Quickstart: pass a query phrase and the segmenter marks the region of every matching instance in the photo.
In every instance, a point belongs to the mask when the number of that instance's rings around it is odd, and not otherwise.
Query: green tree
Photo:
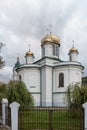
[[[82,111],[82,104],[86,102],[87,102],[87,86],[78,86],[77,84],[72,86],[71,85],[68,87],[66,95],[66,100],[69,107],[68,112],[67,114],[72,117],[78,118],[78,116],[79,118]]]
[[[9,83],[7,84],[2,84],[0,88],[0,93],[1,91],[0,95],[1,94],[0,98],[2,99],[3,98],[7,98],[9,103],[12,103],[14,101],[19,102],[21,106],[26,106],[24,107],[29,106],[33,106],[34,105],[34,101],[33,97],[30,93],[26,87],[26,85],[21,81],[9,81]]]
[[[73,86],[69,86],[67,90],[66,97],[67,104],[70,106],[79,106],[77,107],[81,106],[84,102],[87,102],[87,86],[78,86],[77,84]]]
[[[6,95],[10,104],[11,103],[14,101],[15,101],[19,102],[21,106],[33,106],[34,105],[34,101],[33,97],[30,93],[26,87],[26,85],[21,81],[10,81],[7,86],[7,95]]]
[[[0,83],[0,100],[1,102],[2,98],[6,98],[6,84],[2,83],[1,85]]]
[[[87,77],[83,77],[82,79],[82,83],[83,85],[87,85]]]

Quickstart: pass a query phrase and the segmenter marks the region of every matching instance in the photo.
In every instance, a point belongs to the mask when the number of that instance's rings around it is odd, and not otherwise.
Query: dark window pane
[[[65,74],[61,73],[59,75],[59,87],[64,87],[64,75]]]

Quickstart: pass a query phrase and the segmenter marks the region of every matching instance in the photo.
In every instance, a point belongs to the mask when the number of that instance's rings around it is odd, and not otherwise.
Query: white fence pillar
[[[87,130],[87,102],[82,105],[82,106],[84,109],[84,130]]]
[[[11,130],[18,130],[18,110],[20,106],[20,104],[16,102],[14,102],[10,104],[11,112]]]
[[[1,102],[2,104],[2,122],[4,126],[6,123],[6,114],[7,116],[6,112],[6,108],[8,105],[8,100],[5,98],[3,98]]]

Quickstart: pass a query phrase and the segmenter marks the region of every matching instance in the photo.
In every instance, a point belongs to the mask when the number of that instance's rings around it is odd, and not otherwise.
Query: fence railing
[[[25,108],[20,108],[19,111],[19,130],[32,130],[36,129],[43,130],[59,130],[57,129],[62,130],[83,130],[83,109],[81,108],[74,108],[70,109],[67,107],[31,107],[27,109]]]
[[[0,117],[2,117],[2,104],[0,102]]]
[[[73,108],[69,109],[68,107],[29,107],[28,109],[20,107],[20,104],[16,102],[11,103],[8,109],[7,105],[8,107],[8,103],[7,99],[3,99],[2,102],[2,124],[5,125],[7,120],[7,124],[11,123],[11,130],[59,130],[87,130],[87,102],[82,105],[83,108],[79,107],[80,108]],[[8,118],[6,118],[7,116],[8,114]],[[83,111],[84,108],[84,113]],[[7,107],[7,111],[6,109]]]
[[[11,110],[8,105],[6,108],[6,125],[11,126]]]
[[[0,123],[2,123],[2,104],[0,102]]]

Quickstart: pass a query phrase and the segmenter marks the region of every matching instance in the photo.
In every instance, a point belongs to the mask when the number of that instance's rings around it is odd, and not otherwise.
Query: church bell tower
[[[78,49],[74,47],[74,44],[73,46],[69,51],[69,55],[68,53],[69,57],[69,61],[78,61],[78,53],[79,55]]]
[[[25,55],[26,63],[27,64],[32,64],[34,61],[34,55],[30,50],[30,48],[28,52],[27,51]]]
[[[47,34],[41,41],[42,55],[42,57],[52,57],[59,58],[59,53],[60,41],[59,37],[56,36],[50,33],[51,34]]]

